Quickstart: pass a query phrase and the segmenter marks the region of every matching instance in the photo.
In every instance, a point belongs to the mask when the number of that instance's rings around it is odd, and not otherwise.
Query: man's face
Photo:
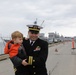
[[[34,33],[30,31],[28,33],[30,39],[34,41],[38,39],[39,33]]]

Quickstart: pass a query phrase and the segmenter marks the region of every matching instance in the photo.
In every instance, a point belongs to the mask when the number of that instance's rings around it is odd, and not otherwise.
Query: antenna
[[[37,24],[37,17],[36,20],[34,23],[35,24]]]
[[[44,19],[43,21],[40,26],[42,26],[43,22],[44,24]]]

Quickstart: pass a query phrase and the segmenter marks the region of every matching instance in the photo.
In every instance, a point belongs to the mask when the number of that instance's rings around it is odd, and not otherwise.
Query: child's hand
[[[26,61],[28,59],[24,59],[22,62],[22,65],[26,66],[29,65]]]

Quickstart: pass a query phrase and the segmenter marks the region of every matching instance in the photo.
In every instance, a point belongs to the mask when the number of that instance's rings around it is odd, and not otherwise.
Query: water
[[[4,39],[3,41],[0,37],[0,55],[3,54],[4,54],[4,50],[5,44]]]

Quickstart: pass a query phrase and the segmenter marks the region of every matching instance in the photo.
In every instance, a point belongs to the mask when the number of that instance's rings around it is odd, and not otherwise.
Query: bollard
[[[74,38],[72,38],[72,49],[75,49],[74,44]]]
[[[58,52],[57,48],[56,47],[55,52]]]

